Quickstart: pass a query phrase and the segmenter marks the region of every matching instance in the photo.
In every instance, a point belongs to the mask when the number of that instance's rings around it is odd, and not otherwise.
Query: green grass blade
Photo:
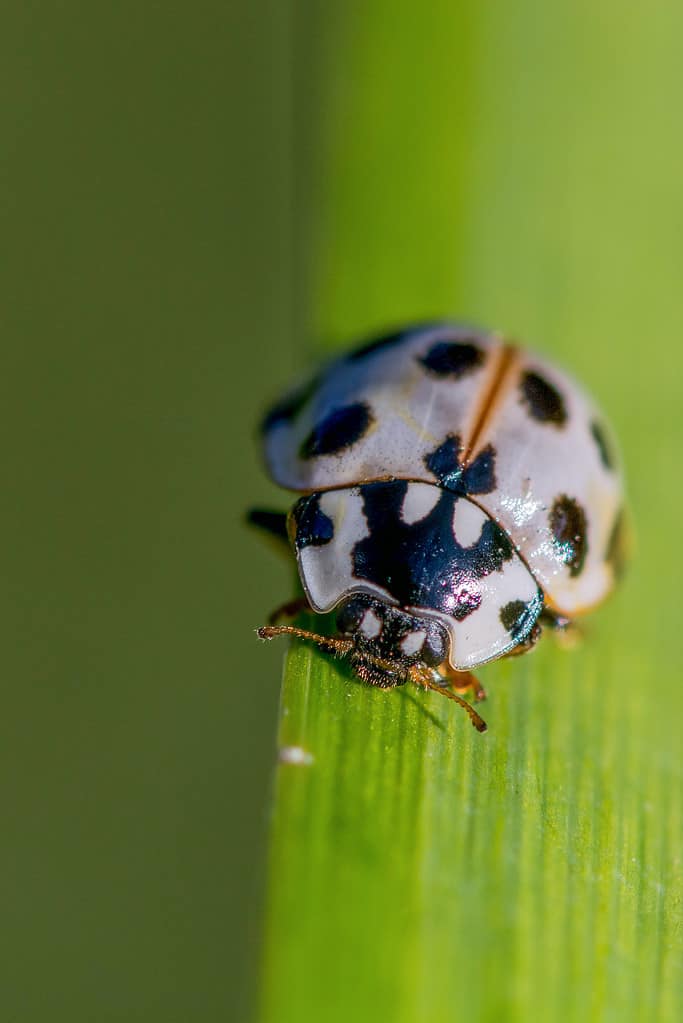
[[[585,644],[569,654],[547,639],[533,655],[486,668],[488,735],[475,734],[464,714],[434,694],[374,691],[356,683],[342,666],[300,645],[291,649],[285,667],[279,745],[305,751],[304,762],[279,762],[274,801],[261,1011],[264,1023],[487,1020],[673,1021],[682,1018],[680,737],[683,705],[679,588],[683,567],[679,523],[683,494],[680,471],[683,308],[680,279],[683,251],[683,140],[678,125],[683,69],[679,56],[683,9],[671,2],[625,9],[623,4],[429,4],[329,4],[321,107],[325,110],[313,204],[313,299],[308,316],[317,335],[336,339],[406,319],[453,313],[516,333],[573,369],[601,399],[623,443],[638,541],[636,560],[621,592],[589,621]]]

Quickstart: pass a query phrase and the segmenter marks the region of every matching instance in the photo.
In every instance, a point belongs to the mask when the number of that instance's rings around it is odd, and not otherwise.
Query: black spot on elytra
[[[549,423],[559,427],[563,426],[568,418],[563,398],[554,386],[537,373],[529,371],[524,374],[520,383],[521,396],[531,416],[536,420],[543,423]]]
[[[499,616],[502,624],[515,643],[520,643],[527,637],[537,620],[543,604],[543,597],[540,591],[528,602],[517,600],[510,601],[501,608]]]
[[[309,459],[317,456],[337,454],[352,446],[366,433],[372,422],[372,415],[367,404],[359,402],[335,409],[316,425],[301,445],[299,454],[302,459]]]
[[[593,420],[590,425],[591,433],[597,446],[603,466],[608,470],[613,470],[615,466],[615,461],[613,453],[604,428],[599,421]]]
[[[627,563],[628,547],[628,535],[625,511],[621,508],[616,516],[608,541],[605,557],[607,562],[612,568],[615,579],[619,580],[623,575]]]
[[[461,444],[459,437],[449,434],[439,447],[425,456],[423,460],[426,467],[443,487],[458,495],[490,493],[496,487],[495,468],[495,451],[491,445],[485,447],[467,467],[460,462]]]
[[[295,543],[297,549],[302,549],[308,546],[323,546],[330,542],[334,535],[334,525],[332,521],[320,508],[320,494],[314,494],[298,501],[291,512],[295,527]]]
[[[577,577],[583,569],[588,547],[587,542],[587,521],[585,511],[575,499],[562,494],[554,502],[549,515],[549,524],[556,550],[563,562],[569,566],[571,577]]]
[[[526,602],[519,600],[513,600],[502,607],[500,611],[500,620],[506,630],[512,635],[514,635],[518,623],[527,610],[527,606]]]
[[[460,379],[473,372],[483,364],[485,355],[482,349],[470,341],[459,341],[455,342],[439,341],[433,345],[426,354],[417,360],[434,376]]]
[[[287,395],[270,409],[263,419],[261,425],[262,432],[266,433],[275,426],[283,422],[289,422],[295,418],[319,386],[319,378],[316,376],[301,387]]]
[[[513,558],[512,544],[502,529],[493,520],[487,519],[477,544],[463,548],[453,535],[453,516],[457,497],[445,490],[441,491],[439,499],[428,515],[417,522],[409,524],[402,520],[401,511],[409,483],[402,481],[368,484],[360,488],[370,535],[357,543],[352,552],[353,572],[357,579],[366,580],[384,588],[404,607],[422,607],[440,611],[461,621],[481,604],[479,580],[502,569],[503,563]]]

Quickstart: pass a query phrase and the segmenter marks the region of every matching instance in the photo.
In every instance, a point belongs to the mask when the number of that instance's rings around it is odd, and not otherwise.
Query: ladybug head
[[[351,596],[338,610],[336,621],[339,632],[344,636],[353,640],[358,655],[386,662],[399,674],[414,665],[437,666],[446,659],[448,652],[448,638],[445,628],[434,620],[410,614],[377,598],[365,593],[358,593]]]

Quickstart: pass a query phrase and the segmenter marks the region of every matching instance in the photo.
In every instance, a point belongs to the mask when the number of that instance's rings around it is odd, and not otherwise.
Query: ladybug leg
[[[268,618],[268,625],[273,626],[280,620],[284,618],[292,619],[296,617],[301,613],[311,610],[308,600],[304,596],[300,596],[284,603],[272,611]]]
[[[249,510],[246,515],[247,523],[259,529],[277,542],[277,546],[281,549],[283,544],[289,549],[289,540],[287,530],[287,515],[282,512],[255,508]]]
[[[486,691],[480,681],[470,671],[457,671],[450,666],[446,661],[435,670],[443,680],[445,684],[452,690],[459,693],[471,693],[471,697],[475,702],[484,701],[487,697]]]
[[[486,723],[472,706],[455,692],[453,688],[435,681],[435,674],[431,669],[415,666],[408,671],[413,682],[420,687],[437,692],[441,695],[455,702],[463,708],[469,716],[473,726],[480,732],[484,732],[488,729]],[[454,673],[462,675],[470,673]]]
[[[583,638],[583,630],[575,621],[548,608],[544,607],[539,619],[542,625],[552,630],[560,644],[567,649],[577,646]]]

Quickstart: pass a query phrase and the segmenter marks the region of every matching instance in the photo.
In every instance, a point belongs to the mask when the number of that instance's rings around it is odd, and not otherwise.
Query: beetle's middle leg
[[[581,627],[576,621],[549,608],[544,606],[539,619],[541,625],[551,630],[560,645],[568,649],[577,646],[583,638],[583,631]]]
[[[296,617],[301,613],[312,610],[306,596],[299,596],[284,603],[272,611],[268,618],[268,625],[274,625],[283,619],[292,619]]]

